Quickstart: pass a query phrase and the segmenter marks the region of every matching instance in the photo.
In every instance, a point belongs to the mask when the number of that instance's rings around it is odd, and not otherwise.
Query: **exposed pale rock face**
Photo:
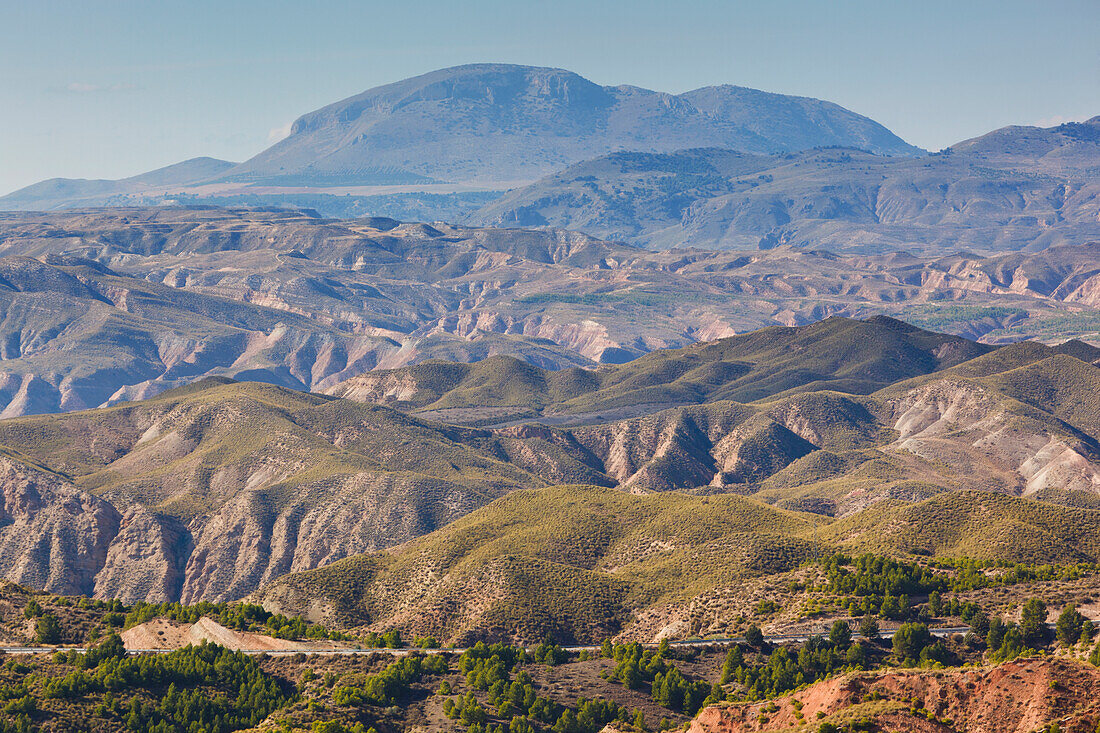
[[[66,594],[92,594],[95,588],[96,576],[106,561],[111,541],[118,532],[121,516],[109,503],[77,489],[59,477],[6,458],[0,458],[0,490],[4,498],[0,510],[0,572],[9,579],[28,586]]]
[[[138,505],[128,510],[121,519],[117,535],[111,541],[102,567],[95,577],[94,596],[101,598],[118,598],[127,604],[142,600],[155,603],[178,600],[184,580],[185,565],[192,543],[189,532],[175,520],[153,513]]]
[[[191,522],[195,546],[188,559],[180,598],[185,602],[243,597],[256,588],[288,572],[306,570],[356,554],[381,549],[428,532],[471,511],[485,501],[476,492],[460,486],[403,475],[363,473],[302,487],[291,501],[280,507],[273,507],[263,491],[244,491],[209,517]],[[417,492],[431,497],[427,508],[410,499]]]
[[[1096,492],[1100,486],[1100,466],[1087,455],[1091,452],[1069,429],[1057,431],[1020,411],[1015,413],[1008,410],[1003,400],[997,400],[982,386],[962,380],[939,380],[911,391],[891,404],[895,417],[894,427],[899,436],[895,446],[928,459],[966,466],[981,463],[987,464],[993,474],[1014,476],[1018,493],[1028,496],[1049,488]]]
[[[410,400],[417,392],[419,388],[414,377],[409,374],[385,373],[379,374],[369,373],[342,383],[329,391],[333,395],[362,402],[367,402],[386,405]]]
[[[3,457],[0,461],[0,490],[4,495],[0,515],[0,573],[14,582],[56,593],[156,602],[180,600],[187,601],[240,598],[262,584],[288,572],[308,569],[352,555],[384,548],[398,541],[418,536],[471,511],[485,501],[483,497],[464,487],[412,476],[364,473],[305,487],[288,505],[275,509],[262,491],[243,491],[213,514],[195,519],[188,526],[136,504],[122,514],[108,502],[80,490],[53,475]],[[426,492],[434,496],[428,512],[409,501],[410,494]]]
[[[3,423],[0,459],[0,573],[14,581],[52,592],[158,602],[236,599],[286,572],[309,569],[355,554],[383,549],[429,532],[515,488],[544,484],[537,476],[507,462],[505,449],[462,442],[491,437],[427,425],[383,408],[366,407],[261,385],[225,385],[215,382],[160,401],[71,416]],[[590,470],[560,453],[544,459],[541,452],[502,438],[513,454],[566,480]],[[65,475],[40,468],[38,463],[52,464]],[[483,480],[467,477],[475,465]]]

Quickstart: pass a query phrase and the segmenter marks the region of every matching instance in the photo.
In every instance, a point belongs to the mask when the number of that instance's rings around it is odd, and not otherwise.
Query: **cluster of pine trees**
[[[128,730],[157,733],[168,733],[182,730],[197,733],[221,733],[257,725],[272,712],[288,703],[295,696],[275,679],[264,674],[253,657],[216,645],[204,643],[163,654],[128,656],[119,635],[111,634],[85,654],[57,652],[54,660],[77,668],[62,676],[48,679],[42,696],[57,699],[75,699],[91,694],[103,694],[94,711],[96,717],[121,721]]]
[[[740,646],[735,645],[727,653],[719,683],[724,686],[737,682],[737,691],[718,699],[745,700],[761,700],[784,694],[799,687],[822,679],[842,670],[865,668],[870,656],[868,646],[862,641],[853,641],[850,627],[844,621],[836,621],[828,637],[812,636],[796,653],[784,646],[773,648],[762,663],[752,663]]]
[[[563,648],[548,639],[530,651],[502,644],[487,645],[480,642],[461,654],[457,663],[469,689],[465,695],[449,697],[444,701],[444,713],[466,726],[468,733],[531,733],[548,728],[556,733],[596,733],[611,721],[634,721],[644,725],[644,716],[637,710],[632,715],[613,701],[579,699],[575,709],[537,694],[532,678],[520,665],[532,663],[554,666],[566,662],[568,655]],[[487,708],[475,697],[474,690],[487,692]],[[444,682],[439,691],[443,695],[452,695],[451,687]],[[511,721],[506,723],[492,724],[490,718]]]
[[[394,706],[407,695],[410,684],[420,680],[424,674],[444,674],[449,670],[446,658],[441,655],[410,655],[386,666],[381,672],[367,676],[361,685],[355,687],[347,686],[337,687],[334,691],[334,704],[356,706],[364,704],[378,706]]]

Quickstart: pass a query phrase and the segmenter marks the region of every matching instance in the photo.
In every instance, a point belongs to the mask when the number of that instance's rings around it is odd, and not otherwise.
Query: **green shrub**
[[[1056,637],[1059,643],[1065,646],[1073,646],[1080,640],[1084,629],[1085,617],[1077,611],[1074,604],[1067,604],[1056,621]]]
[[[931,642],[931,635],[927,626],[921,623],[906,623],[901,625],[894,635],[892,644],[894,652],[900,662],[911,666],[916,664],[921,657],[921,653]]]
[[[37,642],[44,644],[56,644],[61,642],[62,629],[58,620],[52,613],[43,613],[38,619],[35,629],[35,638]]]

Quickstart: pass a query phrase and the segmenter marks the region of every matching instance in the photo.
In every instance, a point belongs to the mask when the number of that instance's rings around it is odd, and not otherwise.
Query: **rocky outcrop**
[[[471,511],[485,501],[484,497],[464,486],[411,475],[396,475],[367,472],[305,486],[281,508],[272,506],[268,491],[243,491],[209,516],[201,516],[185,524],[134,503],[124,514],[104,500],[80,490],[64,479],[8,458],[0,460],[0,490],[4,495],[0,514],[0,574],[14,582],[55,593],[155,602],[235,599],[288,572],[307,570],[351,555],[378,550],[426,533]]]
[[[191,522],[195,547],[189,555],[179,596],[186,603],[203,599],[237,599],[286,573],[312,569],[356,554],[380,550],[427,533],[450,522],[484,503],[486,499],[468,487],[411,475],[365,472],[298,487],[295,496],[281,506],[272,506],[268,491],[243,491],[209,517]]]
[[[102,565],[95,577],[94,595],[99,598],[118,598],[127,604],[141,600],[154,603],[179,600],[185,577],[185,566],[192,549],[192,540],[189,531],[175,519],[154,513],[140,505],[135,505],[122,516],[116,535],[112,538]]]
[[[173,650],[189,645],[197,646],[205,642],[218,644],[228,649],[253,651],[294,650],[306,652],[327,651],[343,648],[348,646],[328,641],[297,641],[277,638],[267,635],[230,629],[205,616],[192,624],[175,622],[161,617],[125,630],[120,635],[127,650]]]
[[[814,396],[811,400],[800,396],[779,401],[762,410],[731,402],[717,402],[704,406],[676,408],[644,417],[573,429],[567,434],[597,460],[605,473],[622,487],[637,492],[663,491],[706,486],[728,490],[740,490],[758,483],[819,448],[871,444],[870,437],[876,433],[873,417],[860,405],[844,398]],[[828,409],[821,409],[821,402],[827,403]]]
[[[1048,488],[1100,492],[1100,465],[1097,461],[1094,442],[1067,426],[1048,419],[1043,421],[1019,405],[1015,407],[987,386],[966,380],[943,379],[912,389],[889,403],[898,437],[894,446],[930,460],[969,467],[969,473],[979,473],[974,464],[984,464],[992,476],[1009,477],[1010,484],[1019,494],[1030,495]]]
[[[328,394],[361,402],[386,405],[411,401],[420,389],[417,381],[412,373],[390,372],[377,374],[365,374],[345,381],[328,390]]]
[[[7,457],[0,457],[0,489],[4,502],[0,509],[0,572],[8,579],[26,586],[43,589],[56,593],[90,595],[95,591],[96,577],[106,562],[111,542],[117,535],[121,519],[119,512],[107,502],[77,489],[63,478]]]

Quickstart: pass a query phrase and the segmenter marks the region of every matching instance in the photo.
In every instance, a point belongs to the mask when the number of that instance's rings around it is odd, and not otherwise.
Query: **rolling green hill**
[[[622,629],[633,611],[663,601],[679,600],[748,575],[787,570],[811,555],[812,543],[804,537],[812,528],[811,517],[774,509],[753,500],[734,496],[692,497],[679,494],[640,496],[593,486],[561,486],[513,493],[443,529],[392,552],[353,558],[305,573],[288,576],[259,592],[264,602],[296,609],[303,605],[345,623],[401,624],[405,629],[456,641],[492,637],[538,640],[550,631],[563,638],[590,640]]]
[[[406,635],[431,635],[459,645],[481,637],[535,641],[548,633],[565,640],[589,641],[626,631],[651,614],[669,614],[668,622],[720,602],[723,594],[795,568],[808,559],[836,551],[904,556],[960,557],[1036,564],[1100,561],[1100,511],[1068,508],[989,492],[955,492],[917,502],[884,501],[853,516],[831,522],[809,514],[778,510],[751,499],[726,495],[702,497],[673,494],[638,496],[598,487],[560,486],[513,493],[393,552],[355,557],[315,570],[278,579],[252,596],[270,609],[298,613],[329,623],[399,629]]]
[[[1100,557],[1100,511],[1059,506],[991,492],[964,491],[942,494],[914,504],[889,501],[833,523],[821,531],[822,538],[852,551],[892,554],[925,554],[944,557],[964,557],[1040,564],[1055,563],[1096,562]]]

